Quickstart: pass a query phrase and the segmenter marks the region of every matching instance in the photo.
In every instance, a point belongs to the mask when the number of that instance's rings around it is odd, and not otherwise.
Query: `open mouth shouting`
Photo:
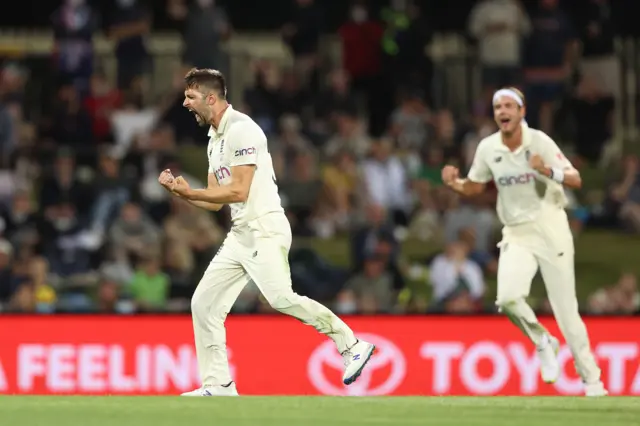
[[[197,121],[200,121],[202,118],[197,112],[192,109],[189,108],[189,110],[195,117]]]
[[[512,121],[513,120],[509,117],[502,117],[498,120],[499,122],[501,127],[507,127]]]

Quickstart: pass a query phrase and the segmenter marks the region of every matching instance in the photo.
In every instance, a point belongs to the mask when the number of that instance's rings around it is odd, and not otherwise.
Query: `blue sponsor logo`
[[[234,156],[237,157],[248,155],[252,155],[256,153],[256,148],[254,147],[248,147],[250,148],[246,148],[238,150],[235,151]]]
[[[501,186],[524,185],[528,184],[536,179],[536,173],[528,173],[512,176],[503,176],[497,179],[497,184]]]

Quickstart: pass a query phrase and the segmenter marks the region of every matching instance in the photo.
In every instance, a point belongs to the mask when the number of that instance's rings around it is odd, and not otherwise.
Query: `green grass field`
[[[582,426],[630,426],[640,424],[640,398],[611,397],[598,399],[553,397],[397,397],[358,398],[338,397],[252,397],[230,398],[126,397],[6,397],[0,397],[0,423],[4,426],[153,426],[186,425],[261,426],[323,426],[338,425],[359,426],[370,425],[385,426],[436,425],[547,426],[576,424]]]

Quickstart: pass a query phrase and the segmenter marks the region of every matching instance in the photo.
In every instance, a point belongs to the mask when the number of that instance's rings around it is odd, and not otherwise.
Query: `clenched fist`
[[[172,191],[177,194],[183,197],[190,188],[190,186],[188,182],[181,176],[179,176],[175,178],[172,188]]]
[[[169,169],[165,169],[167,170],[162,171],[158,179],[159,182],[162,186],[171,191],[173,185],[175,181],[175,179],[172,173]]]
[[[531,168],[539,172],[540,173],[544,173],[546,168],[541,156],[537,154],[535,154],[530,157],[529,164]]]
[[[459,170],[456,166],[447,165],[442,169],[441,176],[443,181],[446,185],[450,185],[456,180],[459,178]]]

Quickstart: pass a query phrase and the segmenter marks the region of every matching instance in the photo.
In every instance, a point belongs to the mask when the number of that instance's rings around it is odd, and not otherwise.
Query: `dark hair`
[[[184,78],[187,88],[191,88],[200,90],[201,88],[205,87],[215,92],[218,97],[225,100],[227,96],[227,90],[225,77],[220,71],[212,69],[203,69],[193,68],[186,74]]]

